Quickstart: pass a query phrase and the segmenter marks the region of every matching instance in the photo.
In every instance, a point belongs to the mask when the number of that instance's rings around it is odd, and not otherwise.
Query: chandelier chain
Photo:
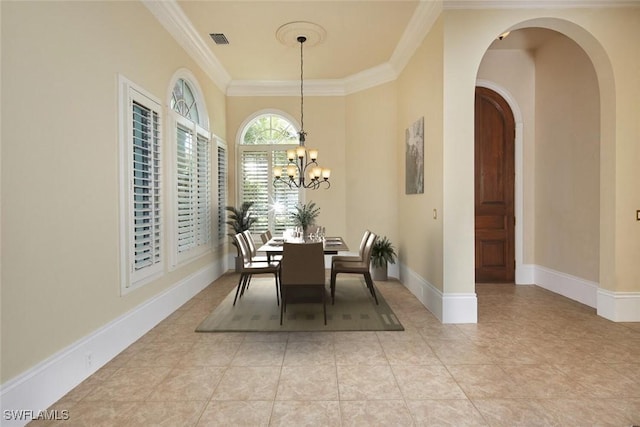
[[[304,70],[303,63],[303,47],[304,39],[299,38],[300,42],[300,62],[301,66],[300,73],[300,79],[301,85],[300,83],[301,101],[301,134],[304,134],[304,107],[303,76],[304,78],[303,71]]]

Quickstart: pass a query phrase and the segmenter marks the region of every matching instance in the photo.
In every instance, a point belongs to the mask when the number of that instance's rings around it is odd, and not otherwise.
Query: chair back
[[[372,253],[373,247],[378,236],[375,233],[371,232],[368,239],[363,252],[363,256],[362,259],[364,263],[368,266],[369,265]]]
[[[362,258],[364,254],[365,247],[368,241],[371,231],[369,230],[365,230],[359,248],[359,256]]]
[[[283,252],[281,264],[281,285],[296,285],[325,284],[324,248],[322,242],[306,243],[289,243],[285,242],[283,245]]]
[[[246,239],[242,233],[237,233],[239,234],[234,235],[234,240],[238,248],[239,252],[243,259],[244,264],[251,263],[251,256],[249,248],[247,246]]]
[[[262,243],[264,244],[268,243],[271,238],[271,234],[268,230],[267,232],[261,233],[261,235],[260,235]]]
[[[242,234],[244,238],[251,257],[252,257],[256,256],[257,250],[250,231],[246,230],[242,232]]]

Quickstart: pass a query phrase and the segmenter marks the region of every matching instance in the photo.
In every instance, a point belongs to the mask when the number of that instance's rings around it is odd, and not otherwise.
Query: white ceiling
[[[630,0],[537,0],[444,0],[444,3],[428,0],[249,0],[141,0],[160,22],[198,63],[219,87],[229,95],[266,95],[299,93],[300,67],[300,45],[285,46],[276,37],[276,32],[282,25],[296,21],[305,21],[320,25],[327,32],[323,42],[315,46],[305,45],[304,50],[305,93],[321,95],[346,94],[395,79],[419,45],[444,6],[450,8],[532,7],[603,6],[626,5]],[[553,31],[527,28],[511,32],[508,37],[491,45],[490,49],[535,49],[552,35]],[[209,33],[223,33],[229,41],[229,45],[215,45]],[[496,28],[496,36],[505,29]]]

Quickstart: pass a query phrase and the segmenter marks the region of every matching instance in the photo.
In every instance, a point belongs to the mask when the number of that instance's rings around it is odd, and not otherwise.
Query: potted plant
[[[308,228],[313,225],[320,212],[320,208],[316,206],[315,202],[309,201],[311,202],[301,205],[295,206],[295,212],[292,213],[292,217],[295,225],[301,227],[303,231],[304,238],[306,239],[308,235]]]
[[[233,236],[249,229],[258,218],[252,216],[250,210],[254,202],[245,201],[238,209],[234,206],[226,206],[225,209],[230,212],[226,224],[230,227],[228,235],[232,238],[232,244],[236,246]],[[240,267],[239,263],[243,261],[240,252],[240,248],[236,247],[237,251],[237,255],[235,259],[235,268],[236,272],[240,272]]]
[[[372,279],[377,280],[386,281],[388,278],[387,271],[388,263],[395,264],[396,254],[395,249],[389,239],[385,235],[381,238],[377,239],[372,248],[371,256],[372,272]]]

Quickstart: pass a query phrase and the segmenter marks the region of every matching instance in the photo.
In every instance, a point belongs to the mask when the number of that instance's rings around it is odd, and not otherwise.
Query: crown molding
[[[443,4],[442,0],[434,1],[429,1],[421,0],[414,13],[389,61],[397,75],[403,70],[430,30],[443,9]]]
[[[640,1],[636,0],[444,0],[444,9],[557,9],[580,8],[608,8],[631,7],[640,7]]]
[[[226,88],[231,80],[231,77],[226,70],[208,47],[204,40],[200,37],[190,21],[175,0],[164,1],[150,0],[140,0],[145,5],[161,24],[193,59],[199,64],[202,69],[222,92],[225,92]]]
[[[234,80],[229,83],[226,92],[226,96],[300,96],[300,81],[271,81],[241,80]],[[334,80],[304,80],[304,94],[311,96],[342,96],[346,95],[344,81],[336,79]]]

